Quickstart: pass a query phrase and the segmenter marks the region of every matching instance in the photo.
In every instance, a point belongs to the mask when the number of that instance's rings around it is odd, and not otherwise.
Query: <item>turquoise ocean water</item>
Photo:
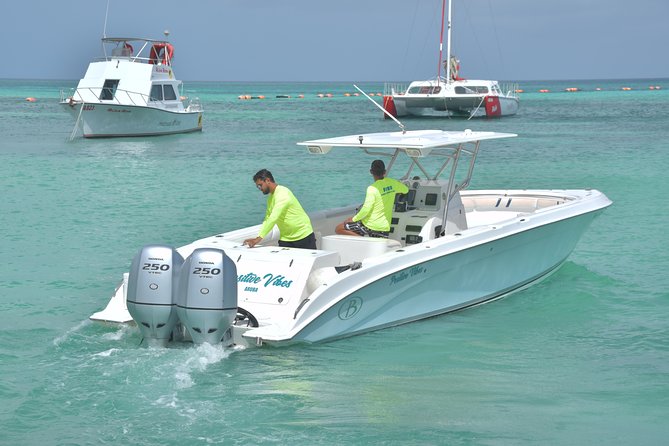
[[[68,141],[74,121],[57,103],[59,89],[75,87],[76,81],[0,80],[0,256],[0,445],[140,444],[144,445],[255,444],[334,445],[344,444],[499,445],[665,445],[669,434],[669,230],[669,117],[669,79],[649,80],[524,82],[519,115],[497,120],[405,119],[408,129],[489,130],[518,133],[519,138],[484,143],[471,188],[598,188],[615,202],[596,220],[562,268],[542,283],[502,300],[465,311],[326,344],[241,350],[189,345],[154,350],[141,346],[137,329],[89,322],[88,316],[103,308],[138,248],[149,243],[185,244],[194,239],[261,222],[266,204],[250,179],[263,166],[293,190],[308,211],[361,201],[368,181],[368,159],[355,153],[309,156],[295,141],[397,128],[364,98],[343,96],[355,91],[351,83],[189,83],[185,93],[200,98],[205,108],[203,133],[151,138]],[[367,92],[382,92],[383,83],[362,83]],[[266,95],[265,100],[237,100],[241,94]],[[305,99],[276,99],[278,94],[305,95]],[[333,93],[333,98],[318,98],[317,93]],[[563,92],[568,87],[582,88],[578,93]]]

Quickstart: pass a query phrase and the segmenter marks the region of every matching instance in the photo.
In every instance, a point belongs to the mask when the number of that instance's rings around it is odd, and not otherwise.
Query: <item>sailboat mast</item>
[[[442,56],[443,54],[443,38],[444,30],[445,4],[446,0],[442,0],[442,16],[440,36],[439,53],[438,68],[437,85],[439,85],[441,77]],[[449,21],[449,33],[450,31],[450,19]],[[449,7],[450,5],[450,0],[449,1]]]
[[[446,69],[446,82],[449,83],[451,82],[451,72],[450,74],[451,66],[451,0],[448,0],[448,11],[447,34],[447,46]]]

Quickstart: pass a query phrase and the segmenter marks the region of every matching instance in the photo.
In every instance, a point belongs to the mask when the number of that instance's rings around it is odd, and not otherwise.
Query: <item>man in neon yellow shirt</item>
[[[280,233],[279,246],[309,249],[317,249],[315,237],[309,218],[294,195],[287,187],[276,184],[272,174],[266,169],[262,169],[255,174],[253,178],[257,188],[265,195],[269,195],[265,217],[257,237],[245,240],[243,244],[253,248],[277,225]]]
[[[395,196],[397,193],[404,194],[408,192],[408,187],[400,182],[391,178],[385,178],[386,170],[382,160],[373,160],[370,171],[375,180],[373,184],[367,187],[365,202],[357,214],[336,227],[336,233],[346,235],[353,235],[388,238]]]

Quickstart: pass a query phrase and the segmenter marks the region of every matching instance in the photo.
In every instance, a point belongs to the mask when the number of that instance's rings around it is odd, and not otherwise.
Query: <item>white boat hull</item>
[[[142,106],[96,103],[76,103],[72,106],[66,101],[61,104],[78,120],[76,124],[85,138],[127,137],[132,136],[152,136],[194,132],[202,130],[202,112],[173,111],[157,108]]]
[[[476,232],[434,240],[430,245],[398,257],[396,261],[381,263],[357,274],[352,273],[324,291],[322,295],[315,295],[299,314],[290,330],[273,335],[265,331],[259,331],[263,342],[301,341],[318,342],[333,340],[418,320],[480,304],[506,296],[540,280],[555,271],[567,258],[584,232],[600,211],[594,211],[579,216],[520,230],[524,223],[513,224],[495,231]]]
[[[393,98],[397,112],[397,117],[411,116],[440,117],[451,116],[474,117],[486,117],[509,116],[515,115],[518,111],[519,107],[519,101],[517,97],[513,97],[497,96],[499,103],[492,106],[492,113],[488,113],[485,102],[486,96],[460,97],[412,97],[396,95]],[[499,110],[495,109],[498,105]]]
[[[139,38],[114,37],[102,37],[104,57],[91,62],[76,88],[69,93],[62,90],[60,103],[76,120],[70,139],[80,134],[86,138],[131,137],[164,135],[202,131],[202,109],[199,99],[184,96],[182,82],[176,78],[172,67],[174,48],[168,41]]]
[[[257,328],[232,326],[233,336],[237,344],[252,345],[330,341],[455,311],[501,298],[535,283],[557,270],[570,254],[594,218],[612,202],[598,191],[504,191],[462,191],[462,198],[482,196],[518,200],[522,198],[557,200],[569,195],[575,200],[535,213],[499,211],[486,212],[473,210],[466,212],[471,227],[462,231],[392,251],[372,259],[364,260],[360,269],[346,271],[335,276],[315,290],[299,305],[283,308],[272,303],[267,311],[267,303],[240,298],[239,306],[259,316],[261,323]],[[227,242],[255,234],[257,226],[199,240],[178,250],[185,257],[198,247],[220,247],[233,258],[257,251],[239,246],[239,242]],[[125,287],[119,286],[106,309],[92,316],[96,320],[127,322],[132,320],[125,308]],[[334,221],[349,213],[349,209],[325,212]],[[264,324],[262,314],[274,314],[282,322]],[[240,263],[237,267],[241,276],[250,270]],[[241,296],[246,284],[238,283]],[[288,249],[284,255],[292,256]],[[284,310],[285,317],[278,316]]]

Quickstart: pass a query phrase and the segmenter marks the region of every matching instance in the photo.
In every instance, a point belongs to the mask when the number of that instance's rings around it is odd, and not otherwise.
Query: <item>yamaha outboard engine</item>
[[[151,344],[164,345],[169,340],[177,321],[177,315],[172,296],[176,288],[176,281],[183,262],[182,256],[172,247],[163,245],[148,245],[141,249],[133,260],[129,274],[127,289],[127,307],[130,314],[137,324],[144,338]]]
[[[221,343],[229,344],[232,340],[231,327],[237,313],[237,275],[236,266],[223,250],[212,248],[198,248],[186,259],[181,270],[179,281],[178,294],[176,298],[177,311],[180,322],[185,326],[194,343],[199,344],[206,342],[212,344]]]

